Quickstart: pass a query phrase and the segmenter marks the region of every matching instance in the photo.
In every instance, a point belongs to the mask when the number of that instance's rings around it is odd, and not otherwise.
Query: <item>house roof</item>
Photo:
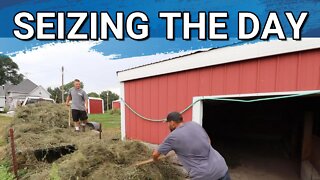
[[[201,51],[178,57],[136,67],[117,72],[118,78],[121,82],[137,79],[155,76],[182,71],[199,68],[234,62],[275,55],[307,50],[320,48],[320,38],[305,38],[298,41],[293,40],[279,41],[281,40],[268,41],[260,42],[252,44],[245,44],[237,46],[231,46],[215,49],[210,49],[206,51]]]
[[[38,86],[29,93],[30,94],[34,95],[33,94],[35,90],[36,91],[40,89],[43,91],[41,92],[45,92],[48,96],[52,96],[51,95],[45,88],[40,85]],[[42,94],[38,92],[39,94],[36,95],[40,95],[41,97]]]
[[[30,80],[28,79],[24,79],[22,82],[16,85],[14,85],[9,89],[6,91],[11,92],[25,93],[29,93],[37,87],[38,87],[37,85]]]
[[[4,89],[5,93],[9,91],[8,90],[12,88],[14,85],[10,84],[11,83],[7,83],[4,85]]]

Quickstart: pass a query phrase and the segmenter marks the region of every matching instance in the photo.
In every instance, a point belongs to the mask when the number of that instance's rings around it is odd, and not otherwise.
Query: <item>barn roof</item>
[[[168,59],[145,65],[132,68],[117,72],[118,78],[121,82],[137,79],[155,76],[182,71],[193,69],[234,62],[275,55],[308,50],[320,48],[320,38],[306,38],[298,41],[292,40],[281,41],[279,40],[259,42],[252,44],[245,44],[237,46],[231,46],[215,49],[211,49],[204,51],[200,51],[174,58]]]

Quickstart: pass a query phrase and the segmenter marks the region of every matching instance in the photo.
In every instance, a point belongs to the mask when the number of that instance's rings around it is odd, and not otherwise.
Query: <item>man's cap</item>
[[[177,122],[182,122],[183,120],[183,119],[182,115],[178,112],[172,112],[167,115],[167,119],[166,122],[174,121]]]

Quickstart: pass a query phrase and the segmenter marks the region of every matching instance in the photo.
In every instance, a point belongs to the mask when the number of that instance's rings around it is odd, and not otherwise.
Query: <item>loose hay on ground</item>
[[[181,179],[183,178],[182,174],[173,168],[168,162],[164,161],[153,163],[138,167],[133,166],[136,162],[150,158],[151,150],[147,148],[144,144],[134,141],[120,142],[116,143],[103,141],[93,141],[93,142],[81,145],[76,153],[64,157],[58,160],[59,162],[59,172],[61,177],[66,177],[66,179],[76,179],[77,177],[85,179],[104,179],[108,177],[107,179]]]
[[[68,110],[66,106],[54,104],[36,104],[28,106],[20,107],[17,111],[11,126],[15,129],[15,134],[18,156],[19,168],[26,168],[26,174],[20,179],[50,179],[52,174],[58,174],[61,179],[184,179],[183,174],[173,166],[165,160],[159,162],[147,164],[139,167],[134,166],[135,163],[150,158],[151,150],[142,143],[135,141],[113,141],[111,137],[100,140],[97,134],[90,131],[80,133],[76,133],[71,129],[68,128]],[[73,144],[77,149],[74,153],[63,156],[54,162],[54,166],[49,163],[39,161],[35,158],[34,151],[38,149],[45,149],[68,145]],[[53,169],[58,172],[52,173]]]

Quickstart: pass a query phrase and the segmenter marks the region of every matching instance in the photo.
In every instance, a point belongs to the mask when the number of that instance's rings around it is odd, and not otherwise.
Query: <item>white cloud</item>
[[[36,83],[45,87],[55,87],[61,85],[61,67],[64,66],[65,72],[65,83],[69,82],[76,78],[77,78],[83,81],[87,92],[100,92],[107,89],[119,93],[119,83],[116,76],[116,71],[125,69],[136,66],[182,55],[190,52],[183,51],[185,52],[163,54],[159,54],[147,56],[129,58],[113,60],[112,59],[119,56],[118,54],[114,54],[105,56],[98,52],[91,50],[92,47],[100,43],[96,41],[84,41],[80,42],[71,42],[48,44],[33,50],[25,52],[18,52],[12,59],[19,65],[20,71],[26,75],[30,79]]]

